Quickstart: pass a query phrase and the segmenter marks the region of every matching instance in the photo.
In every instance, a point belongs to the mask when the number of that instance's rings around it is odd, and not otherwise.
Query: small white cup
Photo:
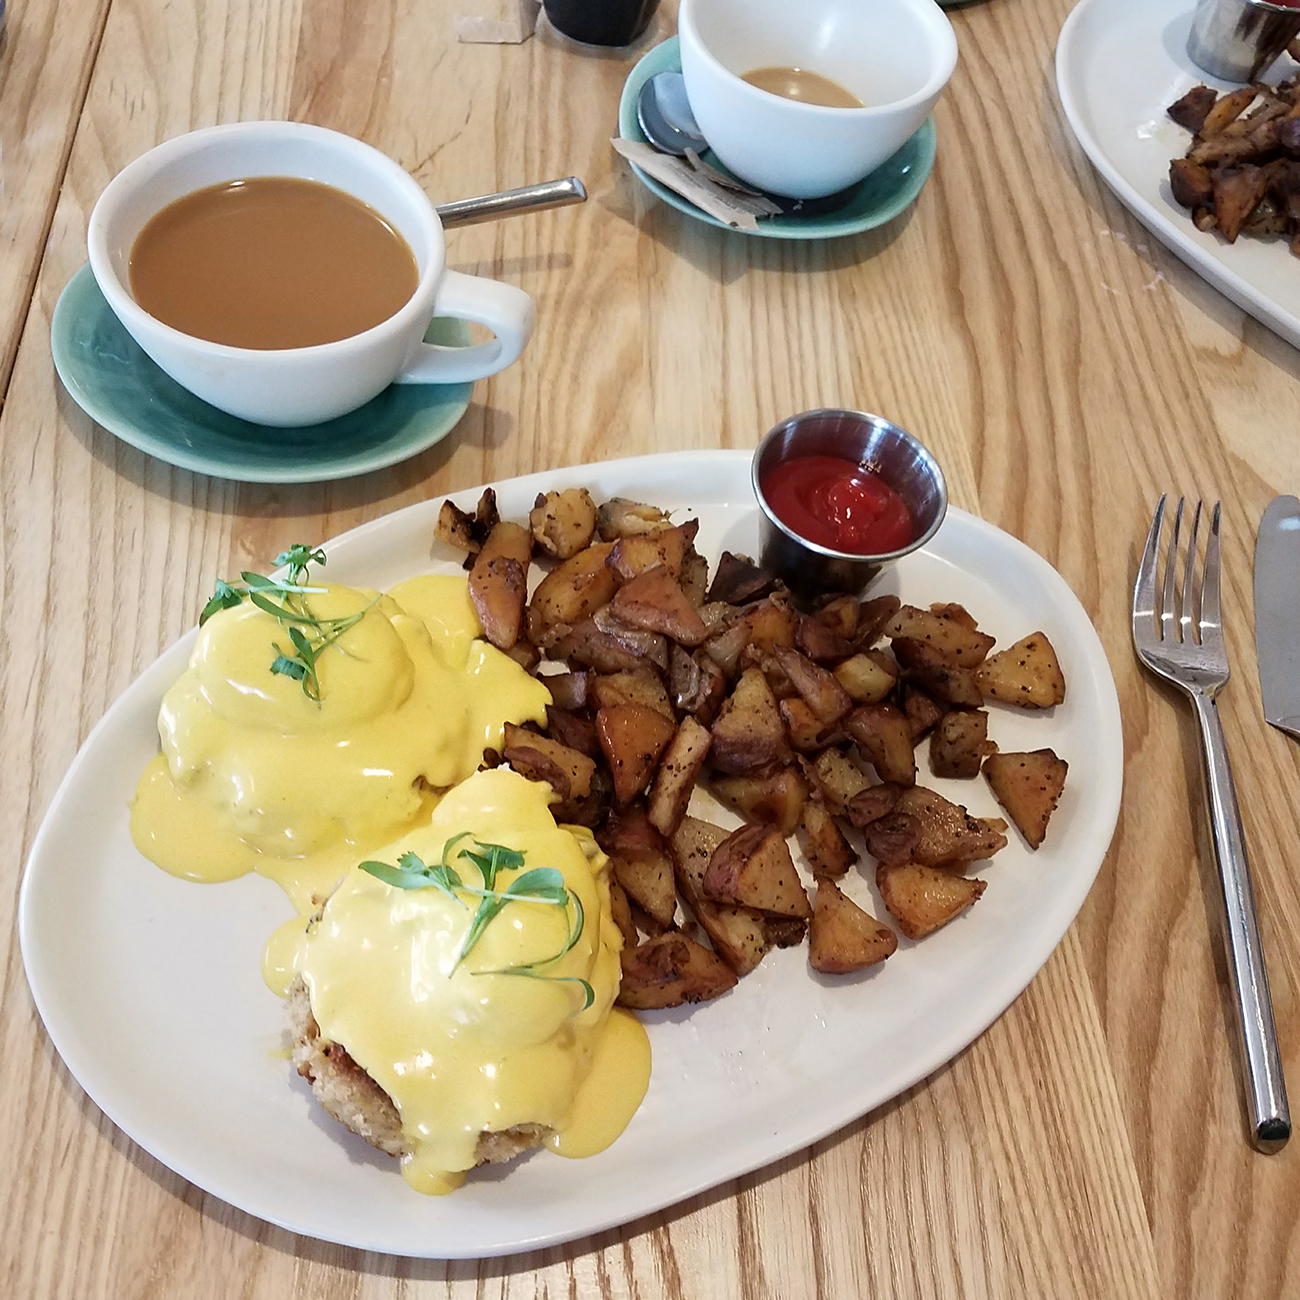
[[[717,157],[740,178],[767,191],[796,198],[823,197],[860,181],[892,156],[924,122],[955,69],[958,48],[950,22],[932,0],[682,0],[678,16],[682,72],[693,115]],[[867,105],[857,109],[831,108],[789,100],[758,89],[741,80],[745,73],[768,66],[805,68],[835,80]]]
[[[91,215],[88,233],[89,260],[98,285],[115,314],[143,350],[175,381],[212,405],[247,420],[280,428],[318,423],[355,410],[392,383],[449,383],[473,380],[497,373],[519,357],[532,332],[536,314],[532,299],[519,288],[446,269],[443,229],[434,207],[418,183],[389,157],[350,136],[300,123],[264,121],[210,127],[164,142],[127,166],[106,186]],[[152,215],[192,190],[254,176],[286,176],[324,182],[370,204],[404,237],[415,257],[420,278],[413,296],[392,317],[357,335],[317,346],[276,350],[241,349],[188,336],[149,315],[130,292],[129,261],[133,242]],[[492,341],[462,349],[426,345],[424,335],[434,315],[456,317],[485,325],[496,335]]]

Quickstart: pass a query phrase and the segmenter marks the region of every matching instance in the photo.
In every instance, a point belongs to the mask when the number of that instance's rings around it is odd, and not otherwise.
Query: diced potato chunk
[[[810,963],[818,972],[834,974],[847,973],[877,964],[888,958],[897,949],[897,938],[892,929],[867,913],[844,894],[832,880],[822,879],[819,883],[812,913],[810,933]]]
[[[689,714],[679,725],[663,756],[649,795],[648,812],[650,821],[662,834],[671,836],[685,815],[695,784],[712,743],[711,732]]]
[[[915,784],[916,770],[912,735],[907,719],[897,708],[887,703],[857,707],[845,721],[846,728],[858,745],[863,755],[875,768],[882,780],[908,786]]]
[[[501,520],[495,525],[475,560],[469,576],[469,593],[488,641],[499,649],[510,650],[518,640],[527,594],[527,581],[533,541],[528,531],[518,524]]]
[[[988,715],[982,711],[953,711],[944,715],[930,737],[930,756],[931,768],[935,776],[943,778],[969,779],[978,776],[984,757],[996,751],[996,745],[987,738]]]
[[[905,863],[895,866],[880,865],[877,869],[877,887],[888,910],[905,936],[914,940],[925,937],[948,923],[980,897],[986,888],[986,881],[957,875],[917,863]]]
[[[679,644],[691,648],[701,645],[707,635],[707,630],[699,614],[667,569],[662,565],[642,572],[626,581],[614,595],[610,605],[611,613],[621,621],[633,627],[666,635]]]
[[[1066,688],[1065,680],[1055,651],[1045,634],[1037,631],[1003,651],[989,657],[976,671],[976,684],[984,697],[1025,709],[1043,709],[1064,703]]]
[[[842,877],[858,861],[858,854],[850,845],[829,811],[819,797],[805,802],[798,830],[799,842],[815,878]]]
[[[605,562],[614,547],[608,543],[589,546],[558,565],[544,577],[533,594],[528,611],[529,638],[535,645],[546,645],[548,631],[559,626],[572,627],[587,619],[611,600],[616,586],[616,578]]]
[[[1034,850],[1040,846],[1046,834],[1048,823],[1064,788],[1069,766],[1049,748],[1031,752],[994,754],[985,761],[983,771],[995,796]]]
[[[897,683],[897,673],[888,671],[879,661],[864,653],[859,653],[841,662],[833,671],[836,679],[855,703],[870,704],[883,702]]]
[[[616,805],[623,807],[644,790],[654,771],[660,755],[674,734],[674,724],[656,710],[635,704],[622,704],[597,711],[596,722],[597,734],[613,779]]]
[[[669,931],[659,937],[645,941],[623,957],[623,971],[618,1000],[620,1005],[639,1010],[668,1008],[712,999],[734,987],[738,979],[730,967],[717,955],[677,931]]]
[[[793,767],[782,767],[773,772],[759,775],[719,777],[712,782],[711,789],[725,803],[751,822],[776,825],[786,837],[795,831],[808,795],[808,782],[800,771]]]
[[[712,763],[718,770],[733,774],[751,773],[791,760],[791,753],[774,696],[761,669],[752,667],[743,673],[713,726]]]
[[[570,488],[563,491],[539,494],[529,518],[532,535],[539,549],[558,559],[568,559],[590,544],[596,529],[597,515],[595,504],[585,488]]]
[[[785,837],[774,827],[746,825],[729,836],[713,854],[704,878],[704,895],[711,900],[745,905],[761,911],[806,918],[810,913],[810,906],[792,859]]]
[[[962,667],[973,667],[983,661],[994,644],[995,639],[981,632],[963,620],[944,616],[932,610],[923,610],[913,606],[905,605],[900,607],[884,628],[884,635],[892,639],[903,638],[914,640],[928,645],[953,664]]]

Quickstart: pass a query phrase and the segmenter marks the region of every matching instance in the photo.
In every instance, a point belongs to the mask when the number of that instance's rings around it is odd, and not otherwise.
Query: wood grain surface
[[[645,194],[608,149],[620,86],[635,58],[673,29],[669,2],[637,49],[602,55],[543,31],[521,47],[457,46],[451,25],[473,0],[18,0],[0,59],[0,130],[6,186],[0,211],[0,392],[17,349],[0,418],[0,740],[0,935],[5,935],[0,1033],[0,1296],[66,1300],[478,1297],[1185,1297],[1264,1300],[1300,1295],[1300,1145],[1267,1159],[1246,1146],[1191,718],[1175,696],[1140,674],[1127,635],[1129,589],[1153,501],[1166,488],[1224,501],[1224,597],[1234,678],[1221,703],[1251,848],[1286,1069],[1300,1096],[1300,764],[1294,744],[1264,725],[1253,656],[1251,574],[1254,527],[1271,496],[1300,486],[1300,356],[1187,271],[1126,215],[1074,146],[1055,99],[1051,55],[1070,0],[991,0],[952,12],[962,60],[938,112],[939,165],[914,209],[877,233],[821,245],[747,239],[690,221]],[[1120,691],[1127,754],[1125,799],[1113,847],[1077,923],[1031,987],[983,1037],[924,1084],[805,1153],[622,1230],[531,1257],[447,1265],[370,1256],[293,1237],[209,1198],[139,1151],[83,1096],[44,1036],[24,979],[13,923],[22,862],[40,819],[83,737],[137,672],[192,623],[214,575],[264,563],[292,539],[330,535],[416,499],[535,469],[679,447],[750,446],[781,416],[820,404],[876,409],[923,436],[946,466],[953,500],[1017,535],[1057,565],[1096,621]],[[443,444],[390,471],[317,487],[255,487],[201,478],[140,455],[93,425],[60,390],[48,349],[49,318],[61,288],[84,259],[86,216],[109,177],[152,144],[193,127],[258,116],[303,118],[358,135],[398,158],[440,200],[576,172],[592,192],[584,207],[449,234],[450,264],[517,282],[537,298],[540,326],[523,362],[477,387],[468,416]]]

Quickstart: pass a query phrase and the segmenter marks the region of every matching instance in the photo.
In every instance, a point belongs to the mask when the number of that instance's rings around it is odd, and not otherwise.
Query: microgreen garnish
[[[403,853],[396,867],[376,861],[363,861],[359,867],[392,887],[408,890],[435,887],[465,906],[459,894],[468,894],[480,900],[459,947],[451,969],[453,973],[499,913],[510,903],[530,903],[557,906],[565,911],[567,934],[563,947],[551,956],[520,966],[481,971],[474,974],[510,975],[579,984],[585,993],[584,1010],[593,1004],[595,995],[591,985],[581,978],[546,975],[542,969],[555,963],[573,949],[584,929],[584,912],[579,896],[565,885],[562,874],[554,868],[544,867],[524,871],[499,892],[494,888],[498,871],[522,869],[526,858],[522,852],[501,845],[475,842],[467,831],[447,840],[440,865],[430,867],[414,852]],[[482,887],[467,884],[452,864],[464,858],[477,868],[483,882]],[[453,853],[455,846],[468,839],[474,847],[464,847]],[[573,902],[574,918],[569,920],[569,901]]]
[[[321,696],[317,665],[320,655],[363,618],[370,606],[353,614],[337,618],[317,618],[310,612],[305,596],[325,593],[325,588],[307,585],[310,564],[325,565],[327,558],[323,550],[298,543],[276,557],[275,563],[289,568],[287,580],[246,571],[241,573],[243,586],[217,579],[214,594],[200,612],[200,627],[215,613],[238,606],[246,599],[256,607],[275,618],[286,627],[291,645],[288,650],[273,641],[272,646],[276,653],[270,665],[270,672],[299,680],[306,697],[319,704]]]

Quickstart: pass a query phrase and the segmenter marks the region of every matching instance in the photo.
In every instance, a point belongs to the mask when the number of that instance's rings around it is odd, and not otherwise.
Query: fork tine
[[[1174,608],[1179,540],[1184,509],[1184,498],[1180,497],[1175,515],[1174,523],[1167,554],[1163,578],[1163,590],[1161,607],[1159,611],[1160,638],[1164,641],[1174,640],[1177,623]]]
[[[1155,612],[1155,596],[1158,555],[1167,498],[1163,493],[1157,503],[1135,583],[1133,599],[1133,633],[1135,637],[1156,635]]]
[[[1198,557],[1197,544],[1203,503],[1198,499],[1189,540],[1185,563],[1179,618],[1179,630],[1180,640],[1187,644],[1191,644],[1198,639],[1195,634],[1198,629],[1193,613],[1193,606],[1195,598],[1195,580]]]
[[[1202,585],[1200,616],[1200,630],[1202,643],[1208,635],[1215,636],[1221,632],[1220,598],[1220,503],[1216,501],[1212,512],[1207,543],[1204,579]]]

